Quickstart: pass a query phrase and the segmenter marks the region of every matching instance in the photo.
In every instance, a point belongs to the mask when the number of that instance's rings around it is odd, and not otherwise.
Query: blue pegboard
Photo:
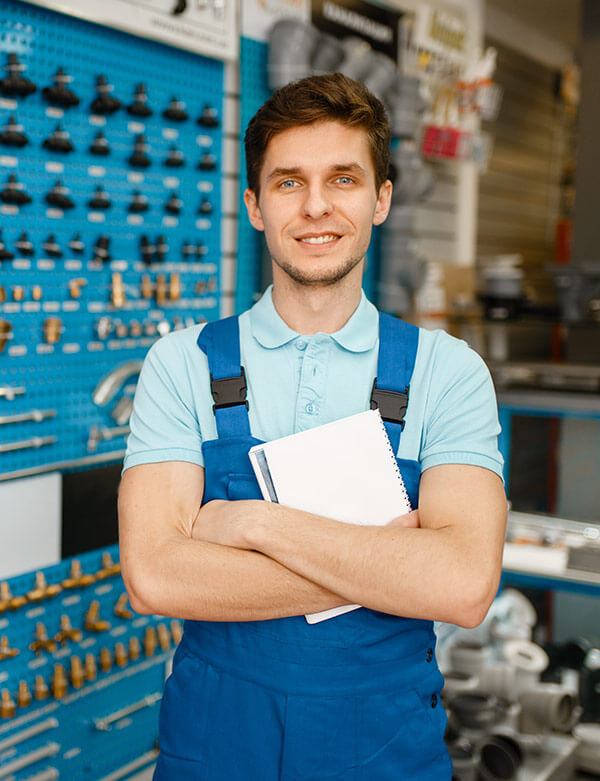
[[[69,586],[74,559],[41,570],[48,586],[63,585],[58,593],[34,599],[31,592],[36,588],[36,575],[28,573],[6,581],[11,597],[0,601],[0,638],[5,638],[3,647],[19,652],[14,656],[0,655],[0,687],[4,703],[0,716],[0,772],[13,768],[10,778],[24,779],[53,767],[64,779],[96,781],[143,756],[149,764],[155,759],[158,730],[158,710],[169,663],[181,631],[180,622],[158,616],[116,615],[114,609],[119,597],[126,592],[118,568],[118,550],[114,547],[86,554],[78,558],[82,573],[93,578],[91,583]],[[96,674],[78,681],[71,673],[72,658],[78,658],[83,664],[90,655],[96,664]],[[24,683],[33,696],[36,690],[36,680],[44,682],[50,691],[40,700],[34,696],[28,704],[18,702],[19,684]],[[95,631],[86,626],[86,615],[93,600],[98,602],[98,618],[108,624]],[[49,639],[57,641],[54,648],[32,648],[39,622],[43,624]],[[61,628],[61,616],[67,616],[72,628],[81,630],[81,638],[56,638]],[[53,690],[57,664],[62,665],[66,679],[63,690]],[[130,649],[131,638],[136,638],[141,650],[137,659]],[[110,570],[103,559],[107,554],[117,566]],[[117,657],[117,643],[124,645],[125,656]],[[106,669],[102,667],[102,650],[108,657]],[[144,642],[148,631],[155,642]]]
[[[92,453],[87,445],[91,426],[116,428],[108,410],[94,405],[91,395],[99,380],[118,364],[142,358],[157,336],[157,326],[170,329],[217,317],[220,308],[221,182],[219,167],[222,149],[223,63],[13,0],[0,1],[0,65],[4,66],[9,53],[16,53],[38,91],[26,97],[0,98],[0,129],[13,115],[30,139],[27,147],[0,147],[0,190],[13,173],[33,200],[25,206],[1,205],[2,240],[16,258],[0,262],[0,319],[9,322],[12,334],[0,352],[0,386],[25,387],[25,393],[11,400],[0,394],[0,418],[34,410],[54,410],[55,416],[39,422],[0,424],[0,446],[40,437],[56,437],[55,444],[0,453],[0,476],[75,463],[93,457],[112,461],[124,447],[124,436],[99,442]],[[42,95],[60,66],[74,79],[68,86],[81,98],[79,106],[61,110],[49,105]],[[124,107],[108,117],[91,114],[90,104],[96,96],[96,77],[103,73]],[[141,297],[141,280],[146,274],[155,287],[159,276],[179,275],[181,294],[158,304],[154,292],[150,298]],[[60,122],[75,147],[69,155],[47,150],[41,145]],[[152,116],[143,120],[126,112],[139,82],[145,84]],[[164,260],[143,263],[139,243],[144,235],[152,245],[163,235],[169,248]],[[75,207],[64,211],[47,205],[45,196],[59,178],[66,187]],[[144,135],[152,165],[143,169],[133,168],[128,161],[138,135]],[[174,96],[184,103],[190,119],[181,123],[161,116]],[[45,341],[44,322],[51,317],[60,317],[62,329],[58,342],[50,344]],[[98,184],[109,194],[112,204],[106,211],[87,206]],[[103,158],[90,153],[89,147],[99,130],[107,137],[111,152]],[[13,245],[24,230],[37,251],[32,258],[19,256]],[[111,303],[112,275],[121,274],[126,300],[122,307]],[[94,245],[101,234],[109,237],[110,262],[94,261]],[[202,127],[195,122],[207,104],[215,109],[221,122],[217,127]],[[147,196],[149,211],[131,214],[128,208],[135,189]],[[40,248],[51,233],[65,254],[60,258],[50,257]],[[172,168],[163,165],[173,145],[184,154],[184,167]],[[180,215],[166,213],[164,204],[174,192],[184,201]],[[107,337],[99,336],[97,326],[101,317],[110,317],[115,330]],[[203,154],[213,154],[218,164],[215,170],[196,169]],[[70,251],[67,245],[78,232],[86,248],[81,256]],[[78,298],[73,297],[68,284],[75,279],[85,279]],[[191,259],[181,253],[184,243],[201,248]],[[204,216],[197,211],[205,198],[211,203],[212,213]],[[134,320],[149,330],[138,335]],[[35,286],[41,288],[41,299],[36,298]]]

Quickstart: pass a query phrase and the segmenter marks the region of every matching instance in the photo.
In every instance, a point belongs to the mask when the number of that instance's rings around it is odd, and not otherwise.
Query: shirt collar
[[[357,308],[343,327],[338,331],[329,335],[343,348],[352,352],[364,352],[373,348],[378,337],[378,313],[376,309],[361,290],[361,299]],[[296,338],[300,335],[290,328],[277,313],[272,300],[272,285],[270,285],[260,299],[250,310],[250,322],[253,337],[264,347],[271,349],[279,347]]]

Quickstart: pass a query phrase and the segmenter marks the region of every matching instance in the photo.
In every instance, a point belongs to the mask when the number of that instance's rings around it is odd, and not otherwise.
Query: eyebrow
[[[349,172],[366,175],[366,171],[362,166],[355,162],[349,163],[339,163],[331,166],[329,170],[333,173]],[[302,168],[298,167],[292,167],[288,168],[282,167],[275,167],[267,177],[265,181],[270,181],[281,176],[296,176],[302,173]]]

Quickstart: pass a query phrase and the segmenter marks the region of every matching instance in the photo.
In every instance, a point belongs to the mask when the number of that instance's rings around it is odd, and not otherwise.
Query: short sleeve
[[[503,459],[498,447],[499,426],[497,404],[493,383],[488,369],[481,357],[464,342],[445,335],[438,345],[427,402],[420,459],[423,470],[436,465],[450,463],[469,464],[486,467],[503,477]]]
[[[180,333],[175,332],[162,338],[152,346],[145,359],[137,385],[130,424],[131,432],[128,439],[123,471],[138,464],[177,460],[203,465],[202,439],[194,402],[194,397],[188,364]]]

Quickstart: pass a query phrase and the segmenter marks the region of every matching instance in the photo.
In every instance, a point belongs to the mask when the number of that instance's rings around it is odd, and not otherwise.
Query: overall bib
[[[362,608],[310,626],[303,616],[260,621],[236,622],[186,621],[161,704],[159,738],[160,754],[153,779],[160,781],[450,781],[452,765],[443,738],[447,719],[439,696],[444,681],[435,661],[435,636],[431,621],[408,619]],[[251,436],[240,355],[238,319],[233,317],[205,325],[197,342],[208,358],[219,438],[204,442],[205,487],[204,500],[262,499],[247,453],[259,440]],[[393,449],[397,452],[417,346],[419,329],[380,313],[378,365],[371,406],[379,406]],[[419,462],[398,459],[413,508],[418,506]]]

